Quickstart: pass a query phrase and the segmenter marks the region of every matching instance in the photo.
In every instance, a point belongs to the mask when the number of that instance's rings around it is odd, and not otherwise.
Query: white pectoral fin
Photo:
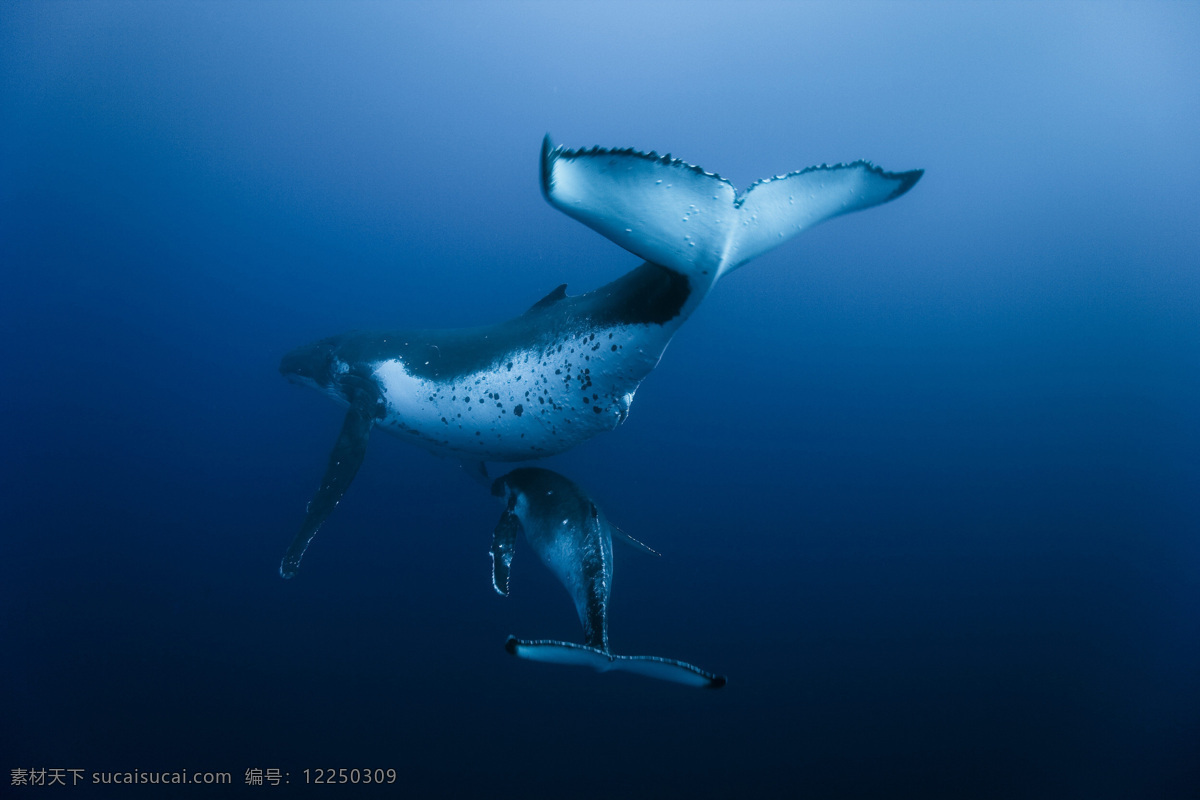
[[[726,678],[680,661],[653,656],[623,656],[611,654],[585,645],[551,640],[521,640],[510,636],[506,643],[506,651],[520,658],[548,663],[591,667],[599,672],[622,671],[695,687],[708,688],[720,688],[726,684]]]
[[[924,172],[889,173],[865,161],[831,166],[822,165],[757,182],[740,196],[726,179],[677,159],[629,149],[615,150],[599,148],[572,150],[554,146],[547,135],[542,151],[542,187],[548,202],[641,258],[689,275],[722,275],[783,243],[801,231],[827,219],[886,202],[907,192]]]

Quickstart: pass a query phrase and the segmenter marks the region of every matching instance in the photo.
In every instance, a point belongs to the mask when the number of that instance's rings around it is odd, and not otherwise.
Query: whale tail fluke
[[[690,276],[708,276],[709,283],[822,221],[887,202],[907,192],[922,177],[923,169],[891,174],[866,161],[818,166],[758,181],[740,194],[729,181],[675,158],[629,149],[568,149],[553,144],[548,134],[543,142],[541,176],[544,195],[552,205],[640,257]]]
[[[653,678],[700,688],[722,688],[726,683],[726,678],[681,661],[652,656],[623,656],[611,654],[599,649],[580,644],[549,640],[522,640],[510,635],[505,646],[507,652],[523,659],[542,662],[590,667],[600,672],[613,671],[624,671]]]

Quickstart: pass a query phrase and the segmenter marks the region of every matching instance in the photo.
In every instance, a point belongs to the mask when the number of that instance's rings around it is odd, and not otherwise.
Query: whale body
[[[588,666],[598,671],[623,671],[697,687],[720,688],[726,684],[726,678],[681,661],[653,656],[624,656],[613,654],[609,647],[607,610],[611,591],[613,568],[612,533],[617,532],[594,502],[581,488],[557,472],[539,468],[518,468],[495,480],[492,493],[507,504],[494,531],[492,548],[493,588],[507,597],[517,532],[523,530],[526,540],[572,596],[586,640],[581,644],[550,640],[522,640],[510,636],[505,645],[508,652],[522,658],[543,662]]]
[[[866,162],[820,166],[760,181],[741,194],[725,179],[674,158],[632,150],[556,148],[547,136],[542,147],[541,179],[544,196],[552,204],[646,261],[605,287],[568,297],[564,283],[518,317],[495,325],[465,329],[342,333],[296,349],[285,355],[279,369],[290,380],[323,391],[348,408],[342,428],[300,530],[281,562],[280,575],[292,578],[312,538],[340,500],[361,465],[370,431],[376,426],[432,452],[475,461],[522,461],[553,455],[623,423],[641,381],[654,369],[674,334],[722,276],[823,220],[883,203],[909,191],[923,172],[889,173]]]

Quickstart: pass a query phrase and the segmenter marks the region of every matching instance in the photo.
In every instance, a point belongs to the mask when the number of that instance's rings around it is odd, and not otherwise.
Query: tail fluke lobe
[[[866,161],[861,160],[850,164],[822,165],[758,181],[737,199],[739,216],[737,230],[733,232],[721,272],[731,271],[815,225],[838,216],[882,204],[905,194],[923,176],[923,170],[895,173],[887,172]]]
[[[924,172],[889,173],[865,161],[829,166],[823,165],[759,181],[740,195],[726,179],[675,158],[628,149],[614,150],[599,148],[572,150],[554,146],[548,135],[542,145],[542,189],[549,203],[642,258],[690,276],[708,276],[709,282],[787,241],[796,234],[827,219],[884,203],[907,192]]]
[[[704,670],[685,662],[653,656],[622,656],[609,653],[585,645],[551,640],[523,640],[510,636],[505,645],[507,652],[524,659],[549,663],[591,667],[599,672],[622,671],[700,688],[722,688],[726,683],[726,678]]]
[[[679,160],[629,149],[613,150],[599,148],[572,150],[554,146],[548,134],[543,143],[541,175],[544,196],[551,204],[639,257],[686,274],[705,273],[715,276],[735,217],[736,190],[728,181]]]

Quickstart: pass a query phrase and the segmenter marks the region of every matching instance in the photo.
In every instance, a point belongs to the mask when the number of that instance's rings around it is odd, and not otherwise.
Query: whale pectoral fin
[[[510,508],[503,512],[493,534],[491,554],[493,564],[492,579],[494,589],[503,596],[508,596],[509,590],[510,570],[514,552],[517,534],[521,527],[520,521],[516,514],[512,511],[510,502]]]
[[[865,161],[829,166],[823,165],[756,182],[740,196],[729,181],[680,160],[629,149],[614,150],[599,148],[572,150],[554,146],[548,135],[542,145],[542,186],[545,197],[555,207],[642,258],[689,276],[709,276],[709,282],[779,245],[801,231],[827,219],[886,202],[907,192],[924,173],[920,170],[891,174]]]
[[[726,678],[706,671],[684,662],[652,656],[618,656],[586,645],[550,640],[523,640],[510,636],[505,645],[506,651],[520,658],[540,662],[591,667],[598,671],[623,671],[695,687],[710,688],[720,688],[726,684]]]
[[[309,503],[306,515],[300,530],[285,554],[280,565],[280,574],[284,579],[293,577],[307,548],[321,526],[336,506],[353,480],[363,460],[370,431],[374,421],[372,410],[366,403],[352,403],[331,454],[319,488]]]
[[[655,556],[661,556],[661,554],[643,542],[628,534],[619,528],[610,523],[610,528],[619,535],[618,540],[630,545],[644,553]]]

